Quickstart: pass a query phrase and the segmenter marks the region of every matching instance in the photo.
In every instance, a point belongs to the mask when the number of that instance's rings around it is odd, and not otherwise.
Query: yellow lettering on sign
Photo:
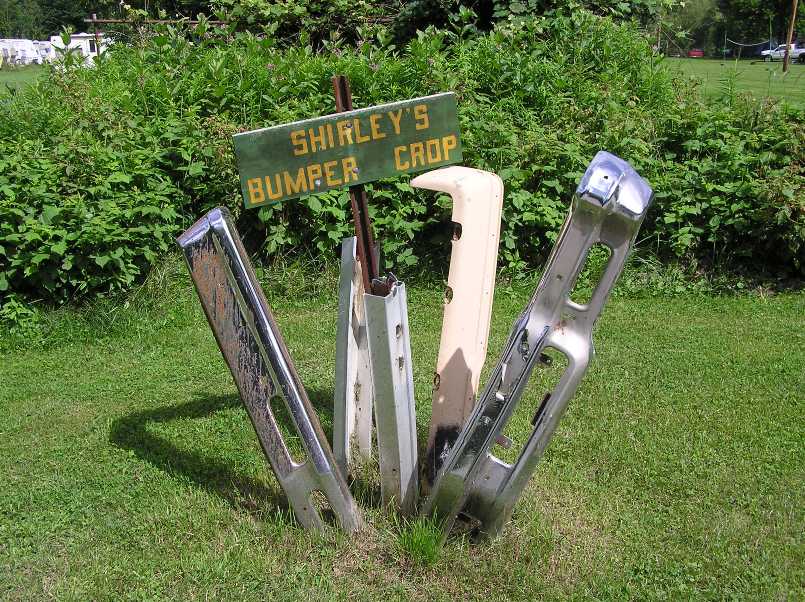
[[[356,142],[360,144],[371,140],[371,136],[362,136],[360,132],[360,120],[356,117],[353,121],[353,127],[355,131]]]
[[[442,138],[443,156],[444,160],[447,161],[449,160],[449,151],[455,149],[457,146],[457,140],[455,135],[449,135]]]
[[[417,122],[415,127],[417,131],[418,130],[428,129],[429,125],[429,118],[427,112],[427,105],[416,105],[414,108],[414,115]]]
[[[350,121],[340,121],[336,123],[336,127],[338,132],[339,145],[343,146],[347,144],[353,144],[352,135],[352,125]]]
[[[358,177],[358,171],[357,162],[355,157],[349,156],[342,159],[342,167],[344,176],[343,179],[343,183],[346,184],[350,181],[353,180],[357,181]]]
[[[314,131],[313,127],[308,130],[308,134],[310,141],[311,152],[317,152],[317,150],[322,150],[326,150],[327,148],[325,141],[325,128],[322,126],[318,126],[318,137]],[[319,148],[317,149],[317,144],[318,142]]]
[[[326,124],[329,147],[332,148],[335,146],[334,143],[334,138],[332,125],[333,124],[330,123]]]
[[[251,204],[259,204],[264,202],[265,198],[262,183],[262,178],[253,178],[248,180],[247,181],[247,187]]]
[[[426,149],[427,160],[429,164],[441,162],[441,154],[440,139],[431,139],[426,141],[425,145]]]
[[[313,192],[321,188],[322,169],[320,164],[316,163],[307,166],[307,170],[308,180],[309,186],[308,187],[311,192]]]
[[[381,131],[379,126],[379,122],[382,117],[382,114],[373,114],[369,117],[371,128],[371,135],[373,140],[377,140],[385,138],[386,134]]]
[[[324,163],[324,169],[326,178],[326,182],[328,186],[336,186],[341,184],[341,180],[337,178],[334,169],[338,162],[339,161],[329,161]]]
[[[400,124],[402,113],[402,109],[395,111],[388,111],[387,114],[392,123],[394,130],[395,135],[400,135]]]
[[[298,156],[303,155],[308,153],[308,147],[304,130],[295,130],[297,131],[292,131],[290,135],[291,141],[294,147],[294,155]]]
[[[304,168],[299,168],[295,180],[292,178],[289,172],[283,172],[286,194],[295,194],[308,191]]]
[[[442,163],[449,160],[450,151],[457,148],[457,139],[455,135],[449,135],[444,137],[429,139],[424,142],[414,142],[407,146],[394,146],[394,158],[396,170],[407,170]]]
[[[276,187],[272,189],[272,182],[270,177],[268,176],[265,177],[265,184],[269,199],[275,200],[282,197],[282,183],[280,178],[280,174],[275,174],[274,178],[275,180]]]
[[[424,150],[424,146],[422,142],[415,142],[410,145],[411,165],[412,168],[416,167],[419,165],[426,165],[425,158]]]
[[[352,156],[321,163],[313,163],[299,168],[295,171],[284,171],[261,177],[246,180],[249,201],[249,205],[260,205],[270,200],[276,201],[285,197],[297,195],[308,192],[313,193],[325,190],[332,187],[342,186],[359,180],[359,174],[356,157]],[[398,147],[404,150],[406,147]]]
[[[410,164],[409,165],[408,161],[403,162],[401,154],[408,149],[404,146],[398,146],[394,148],[395,165],[398,170],[404,170],[408,169]]]

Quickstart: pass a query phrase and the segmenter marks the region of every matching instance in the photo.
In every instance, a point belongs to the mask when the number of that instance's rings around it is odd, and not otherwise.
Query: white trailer
[[[34,41],[34,45],[36,49],[39,56],[39,63],[42,64],[49,62],[54,59],[54,53],[52,44],[48,41]]]
[[[97,56],[96,40],[95,35],[90,33],[77,33],[71,35],[69,43],[66,47],[77,51],[84,59],[85,64],[90,67],[93,63],[93,57]],[[50,37],[50,43],[52,47],[52,55],[56,60],[59,56],[59,49],[65,49],[65,45],[60,35]],[[108,47],[111,42],[111,39],[100,36],[100,52],[104,52]]]
[[[35,63],[37,64],[41,62],[38,51],[32,40],[22,39],[0,39],[0,53],[3,57],[3,63],[11,65],[27,65]]]

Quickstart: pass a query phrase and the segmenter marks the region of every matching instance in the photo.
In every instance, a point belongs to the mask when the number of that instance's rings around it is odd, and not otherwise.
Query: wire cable
[[[770,45],[771,40],[768,40],[761,42],[751,44],[747,44],[734,41],[728,38],[725,40],[737,46],[747,47],[763,45],[769,44]]]

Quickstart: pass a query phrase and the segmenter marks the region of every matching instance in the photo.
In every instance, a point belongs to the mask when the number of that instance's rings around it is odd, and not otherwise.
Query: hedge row
[[[136,45],[115,47],[95,69],[55,69],[38,85],[0,101],[0,295],[60,303],[82,294],[104,294],[124,289],[142,277],[156,257],[172,246],[171,238],[209,207],[226,204],[237,214],[241,228],[263,256],[308,250],[329,254],[351,230],[346,193],[332,192],[255,211],[243,212],[230,138],[236,132],[333,112],[330,76],[341,72],[351,77],[355,106],[365,106],[449,90],[457,92],[467,165],[499,172],[506,185],[500,262],[514,274],[539,266],[556,235],[576,181],[597,149],[606,149],[628,159],[656,189],[656,202],[642,231],[641,249],[659,256],[709,264],[728,270],[760,269],[801,276],[805,267],[805,176],[803,172],[805,114],[784,105],[732,96],[716,104],[705,104],[694,87],[667,68],[637,29],[585,13],[500,26],[488,34],[463,41],[433,30],[421,34],[402,51],[332,45],[323,53],[306,46],[281,50],[273,41],[241,33],[164,30]],[[372,193],[373,217],[389,267],[399,270],[441,261],[449,234],[449,200],[411,189],[406,177],[376,184]]]

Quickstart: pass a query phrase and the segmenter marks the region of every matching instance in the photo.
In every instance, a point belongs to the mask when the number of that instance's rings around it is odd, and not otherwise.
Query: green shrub
[[[451,29],[463,35],[470,35],[491,29],[495,22],[529,20],[535,15],[570,13],[587,10],[598,15],[634,20],[644,26],[654,29],[658,20],[679,4],[677,0],[525,0],[283,0],[214,0],[209,6],[217,15],[226,19],[233,27],[260,30],[285,42],[311,43],[316,47],[336,39],[354,42],[378,36],[383,43],[403,44],[416,37],[417,31],[432,27]]]
[[[30,298],[62,302],[77,294],[125,290],[145,274],[153,261],[171,247],[173,237],[179,227],[184,194],[176,185],[161,156],[164,151],[158,124],[137,128],[138,137],[117,136],[114,129],[107,130],[104,137],[97,137],[87,130],[72,127],[46,141],[19,137],[14,142],[13,151],[0,157],[0,278],[0,290],[21,293]]]
[[[786,276],[805,273],[805,178],[803,174],[803,144],[805,136],[801,115],[786,115],[785,111],[742,100],[729,107],[710,107],[689,131],[687,136],[667,145],[665,155],[655,164],[651,178],[657,192],[656,207],[649,232],[663,243],[658,250],[689,258],[703,258],[711,262],[735,266],[762,266],[772,273]]]
[[[213,4],[229,21],[237,26],[254,30],[258,26],[262,27],[263,31],[284,40],[306,43],[311,42],[317,46],[326,40],[343,39],[353,42],[360,38],[364,29],[380,22],[388,20],[388,16],[398,12],[401,2],[392,0],[284,0],[279,2],[267,0],[217,0]]]
[[[0,293],[59,302],[79,294],[112,292],[142,277],[153,257],[169,246],[171,237],[213,205],[230,206],[251,248],[270,254],[310,251],[329,254],[351,230],[348,198],[344,192],[332,192],[250,212],[242,211],[231,140],[232,133],[333,112],[330,76],[342,72],[350,77],[356,107],[451,90],[458,96],[467,165],[498,172],[506,183],[500,264],[514,275],[540,267],[562,222],[573,187],[594,153],[603,148],[630,160],[657,190],[657,200],[641,233],[642,246],[658,255],[733,270],[761,269],[802,276],[804,263],[803,113],[780,105],[733,98],[729,107],[704,104],[690,83],[667,70],[637,29],[581,12],[570,16],[503,24],[489,34],[462,41],[457,34],[428,30],[399,52],[366,43],[354,48],[332,43],[320,54],[307,45],[280,49],[272,39],[212,30],[206,25],[187,32],[166,29],[137,45],[114,48],[95,69],[54,70],[49,79],[0,102],[0,205],[3,217],[0,235]],[[449,199],[412,190],[405,177],[373,185],[371,209],[388,268],[405,271],[420,262],[444,271],[449,247]]]

